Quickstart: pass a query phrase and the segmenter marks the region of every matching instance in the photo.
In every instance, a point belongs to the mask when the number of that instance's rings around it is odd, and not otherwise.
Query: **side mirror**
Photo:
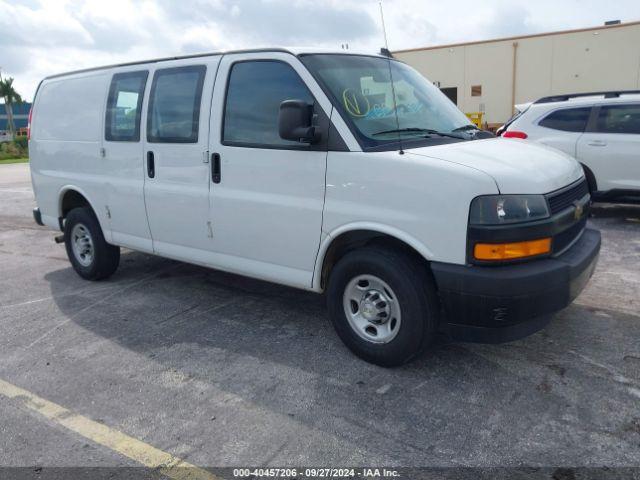
[[[307,103],[301,100],[285,100],[280,105],[278,121],[279,125],[279,134],[282,139],[312,144],[319,140],[319,132],[316,132],[316,128],[312,125],[313,119],[313,105]]]

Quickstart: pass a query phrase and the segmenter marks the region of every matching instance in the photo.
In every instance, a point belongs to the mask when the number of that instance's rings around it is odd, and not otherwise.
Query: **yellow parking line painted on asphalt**
[[[220,480],[218,477],[181,459],[107,426],[75,413],[59,405],[42,398],[26,390],[0,379],[0,395],[20,401],[23,406],[36,412],[56,423],[94,442],[104,446],[150,468],[156,469],[165,476],[178,480]]]

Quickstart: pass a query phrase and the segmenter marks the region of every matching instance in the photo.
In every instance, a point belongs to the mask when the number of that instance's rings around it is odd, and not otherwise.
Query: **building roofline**
[[[476,41],[446,44],[434,46],[395,50],[391,52],[394,54],[398,54],[439,49],[468,46],[475,45],[500,42],[549,36],[570,34],[593,31],[605,30],[625,27],[636,26],[640,25],[640,20],[618,24],[584,28],[549,32],[517,36],[506,37]]]

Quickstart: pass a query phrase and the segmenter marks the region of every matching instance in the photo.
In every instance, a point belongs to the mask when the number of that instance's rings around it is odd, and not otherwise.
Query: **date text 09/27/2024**
[[[302,469],[290,468],[257,468],[253,469],[245,468],[233,469],[233,474],[234,478],[244,478],[248,477],[255,478],[351,478],[398,478],[402,475],[396,470],[383,468],[362,468],[358,469],[350,468],[306,468]]]

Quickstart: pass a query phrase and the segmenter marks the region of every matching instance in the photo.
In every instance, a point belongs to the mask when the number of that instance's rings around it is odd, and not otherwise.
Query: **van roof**
[[[44,78],[46,80],[81,73],[128,66],[163,62],[168,61],[231,54],[246,53],[275,52],[288,53],[295,56],[307,54],[331,54],[354,55],[363,55],[384,58],[388,58],[380,54],[376,53],[352,51],[348,50],[308,47],[267,47],[263,48],[241,49],[202,53],[157,58],[138,61],[128,62],[88,68],[51,75]]]

